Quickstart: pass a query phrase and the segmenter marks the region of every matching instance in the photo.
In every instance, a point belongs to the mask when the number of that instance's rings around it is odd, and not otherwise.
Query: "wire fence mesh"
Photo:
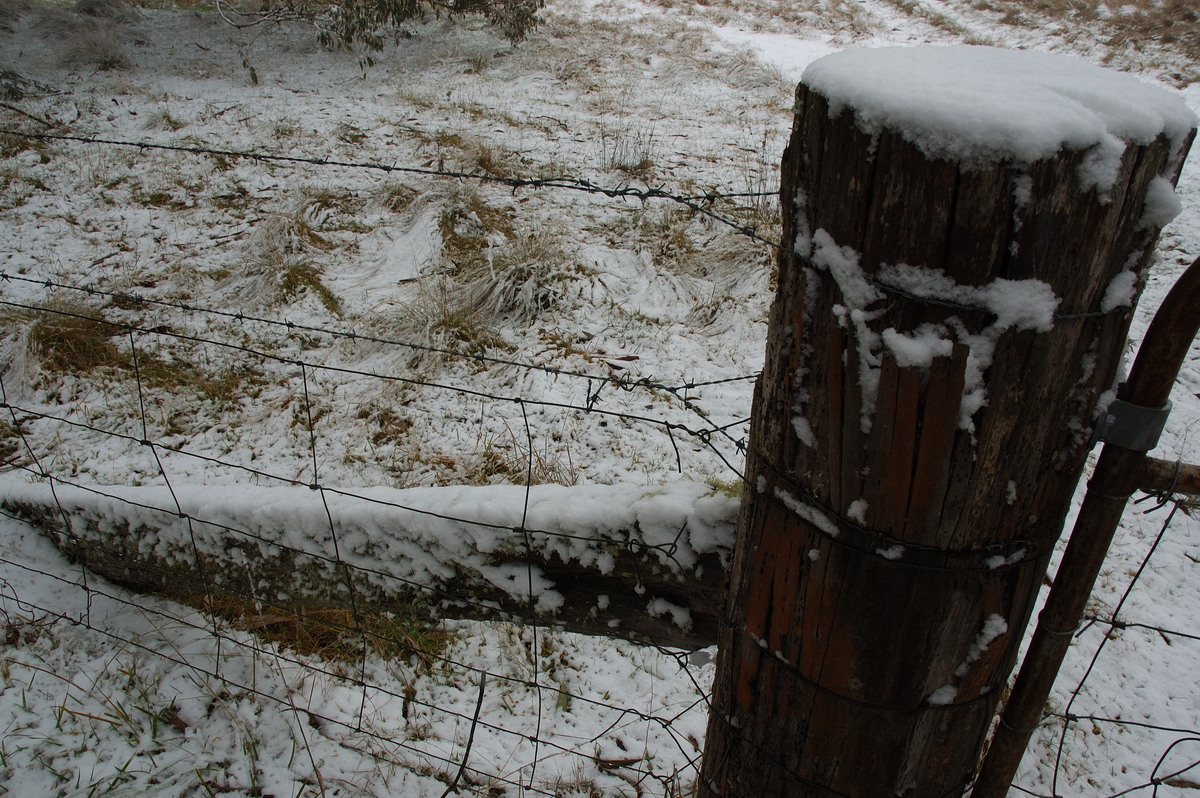
[[[1121,545],[1138,554],[1121,558],[1129,566],[1102,574],[1100,588],[1074,637],[1075,641],[1027,756],[1024,772],[1013,785],[1014,793],[1041,796],[1084,794],[1108,796],[1178,794],[1197,788],[1200,751],[1191,712],[1183,708],[1194,703],[1194,684],[1179,684],[1177,674],[1189,672],[1198,636],[1186,624],[1194,617],[1195,597],[1186,586],[1188,569],[1178,561],[1194,562],[1191,542],[1196,529],[1193,500],[1180,495],[1149,495],[1136,500],[1127,512],[1134,516]],[[1130,785],[1117,790],[1102,788],[1095,775],[1104,774]],[[1166,616],[1180,623],[1169,628],[1152,619]],[[1136,771],[1128,765],[1130,759],[1139,763]],[[1150,518],[1162,519],[1155,530]]]
[[[721,460],[733,460],[739,444],[729,430],[711,427],[681,400],[671,400],[676,415],[638,415],[609,407],[603,386],[615,387],[617,399],[637,390],[681,395],[683,388],[577,374],[579,402],[550,402],[451,385],[432,386],[479,401],[484,415],[505,415],[518,430],[513,442],[520,465],[503,472],[512,489],[489,496],[511,505],[507,523],[465,511],[448,496],[446,504],[401,505],[405,492],[348,488],[323,472],[324,442],[315,388],[334,379],[422,381],[420,377],[379,374],[279,355],[213,338],[153,332],[72,310],[3,300],[7,306],[46,320],[100,324],[104,341],[122,341],[124,352],[105,354],[109,395],[98,383],[87,407],[64,405],[51,412],[42,402],[16,399],[0,384],[15,446],[6,455],[9,470],[47,486],[49,493],[29,504],[6,497],[6,505],[29,519],[39,506],[51,516],[40,520],[79,564],[74,574],[55,573],[10,557],[4,563],[85,593],[82,614],[51,619],[54,609],[18,592],[10,597],[26,619],[8,618],[10,635],[23,624],[61,620],[110,636],[120,648],[159,657],[230,690],[277,703],[303,723],[338,730],[339,745],[361,746],[385,762],[430,773],[452,791],[489,785],[537,794],[561,794],[566,772],[574,782],[617,781],[639,792],[647,781],[667,790],[694,769],[706,689],[688,650],[656,649],[655,670],[669,662],[679,670],[669,681],[677,691],[681,674],[692,689],[684,706],[626,705],[624,696],[599,697],[585,679],[582,691],[554,671],[582,672],[568,641],[538,624],[552,624],[556,593],[536,562],[535,549],[609,550],[620,547],[654,566],[688,574],[678,542],[537,528],[529,503],[535,487],[537,446],[528,416],[548,405],[599,425],[617,421],[695,440]],[[152,341],[167,336],[177,358],[185,347],[215,348],[236,358],[285,366],[292,398],[291,451],[272,450],[272,464],[261,466],[211,454],[173,440],[169,423],[154,413],[173,386],[150,375],[163,362]],[[503,553],[478,569],[499,584],[426,578],[425,567],[466,575],[477,549],[443,550],[446,562],[411,564],[415,549],[370,556],[371,546],[405,541],[370,539],[343,518],[367,504],[380,519],[422,516],[453,532],[467,528]],[[255,483],[255,502],[268,503],[272,492],[299,488],[317,501],[288,496],[286,515],[256,526],[239,526],[195,493],[195,484]],[[240,678],[230,659],[250,658],[281,671],[354,693],[343,715]],[[93,617],[92,605],[101,600],[137,610],[153,623],[195,634],[212,646],[207,658],[171,652]],[[669,770],[641,755],[605,756],[633,724],[645,724],[646,734],[676,750]],[[144,485],[128,491],[88,479],[94,464],[130,459],[140,460]],[[443,617],[508,617],[509,623],[486,628],[445,626],[396,597],[424,593],[417,606],[441,605]],[[503,640],[509,656],[470,659],[450,637],[469,634]],[[473,706],[458,699],[445,703],[411,685],[416,679],[475,686]],[[487,761],[472,765],[471,747],[486,734],[489,748],[505,747],[512,761],[505,771]],[[546,715],[567,716],[570,706],[583,707],[592,731],[565,736]],[[94,570],[135,587],[152,587],[183,603],[173,605],[117,587]],[[427,726],[448,723],[468,731],[465,738],[419,740]],[[314,334],[280,323],[281,339]],[[325,794],[320,767],[311,763],[313,789]],[[580,761],[568,767],[538,765],[554,757]],[[54,442],[70,439],[69,464]],[[57,284],[41,286],[48,291],[82,290]],[[80,525],[91,510],[99,524]]]
[[[598,358],[592,371],[518,352],[461,349],[192,301],[5,271],[0,274],[0,302],[31,354],[58,376],[52,390],[1,378],[4,470],[43,491],[34,498],[11,487],[6,512],[39,521],[76,564],[68,569],[8,555],[3,564],[83,598],[74,612],[6,585],[6,680],[56,684],[52,657],[20,656],[44,629],[75,626],[107,638],[126,656],[130,683],[148,668],[161,678],[189,680],[207,714],[219,707],[236,720],[238,696],[276,705],[287,739],[299,742],[289,758],[292,789],[322,795],[418,790],[495,795],[687,795],[695,788],[712,672],[711,653],[653,639],[654,629],[679,628],[666,642],[703,643],[721,617],[718,568],[726,557],[744,455],[748,408],[714,408],[705,391],[753,381],[757,375],[628,376],[619,358]],[[1150,735],[1163,752],[1121,795],[1198,787],[1200,730],[1169,723],[1169,707],[1138,706],[1139,719],[1108,713],[1088,685],[1133,634],[1143,646],[1182,648],[1200,641],[1200,632],[1127,618],[1127,606],[1168,530],[1193,523],[1181,498],[1165,497],[1172,509],[1114,609],[1095,612],[1077,634],[1081,648],[1101,636],[1060,706],[1049,706],[1039,741],[1053,761],[1039,766],[1040,783],[1013,787],[1031,795],[1087,794],[1086,769],[1102,767],[1103,741],[1115,735]],[[577,441],[623,439],[632,458],[654,439],[646,474],[723,474],[679,501],[710,497],[711,516],[664,509],[603,525],[593,517],[622,514],[591,493],[574,529],[540,502],[548,483],[571,482],[574,469],[555,454],[565,426]],[[662,188],[604,187],[573,177],[523,178],[109,139],[70,133],[0,131],[3,135],[176,154],[495,182],[512,190],[568,190],[620,200],[671,201],[773,249],[781,245],[714,209],[715,202],[771,196],[771,192],[674,194]],[[99,717],[61,701],[60,717],[76,720],[186,736],[200,710],[182,700],[132,712],[116,701]],[[624,600],[585,583],[592,605],[568,617],[564,584],[546,575],[557,564],[600,571],[631,563]],[[179,783],[207,793],[268,791],[258,780],[288,782],[254,757],[240,783],[215,759],[176,773]],[[460,453],[421,449],[399,456],[413,421],[399,411],[415,389],[436,397],[442,439],[462,442]],[[481,499],[377,489],[381,481],[405,486],[417,462],[452,461],[443,472],[490,485]],[[431,535],[406,539],[387,524],[434,530],[459,542],[438,551]],[[87,786],[138,784],[127,761]],[[584,628],[594,636],[606,624],[609,637],[579,637],[555,627]],[[623,497],[653,504],[659,486]],[[114,486],[104,478],[118,470],[137,484]],[[362,756],[353,765],[329,762],[348,750]],[[631,615],[657,618],[649,634]],[[253,487],[243,495],[203,485]],[[174,602],[128,589],[152,587]],[[430,370],[428,357],[454,368]],[[427,471],[413,485],[437,480]]]

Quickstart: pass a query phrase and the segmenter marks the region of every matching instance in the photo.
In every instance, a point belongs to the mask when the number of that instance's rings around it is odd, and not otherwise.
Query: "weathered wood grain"
[[[1112,277],[1132,267],[1143,280],[1157,231],[1141,225],[1146,189],[1175,155],[1166,138],[1129,146],[1115,184],[1104,196],[1080,186],[1081,151],[1033,164],[998,163],[970,168],[927,158],[895,132],[862,133],[849,110],[830,118],[827,101],[800,85],[793,134],[781,167],[784,241],[802,246],[780,252],[778,293],[771,311],[765,368],[756,392],[748,455],[749,481],[733,563],[700,791],[709,796],[956,796],[969,779],[1084,462],[1095,402],[1113,383],[1132,309],[1100,310]],[[1043,281],[1061,302],[1051,329],[991,328],[996,319],[986,308],[918,301],[877,284],[881,298],[860,309],[867,336],[846,319],[847,297],[805,244],[818,230],[857,253],[866,278],[900,264],[941,272],[958,285],[984,287],[999,279]],[[955,344],[928,367],[904,366],[871,339],[889,328],[908,334],[924,325],[942,329]],[[960,411],[970,361],[982,364],[986,405],[968,417]],[[864,426],[863,363],[877,363],[878,391]],[[796,417],[802,417],[816,438],[805,442],[796,432]]]

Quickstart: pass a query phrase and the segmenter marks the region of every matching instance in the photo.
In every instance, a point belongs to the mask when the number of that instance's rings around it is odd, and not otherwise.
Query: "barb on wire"
[[[378,344],[484,364],[506,366],[545,373],[553,376],[578,379],[614,385],[628,391],[638,388],[661,391],[677,397],[684,392],[697,388],[757,379],[759,372],[703,381],[688,380],[681,383],[670,383],[650,377],[634,379],[621,375],[588,373],[512,359],[450,349],[341,329],[258,316],[240,311],[228,311],[196,304],[153,299],[140,294],[109,291],[92,286],[80,286],[44,278],[31,278],[16,274],[0,271],[0,281],[22,282],[49,289],[72,291],[139,306],[144,305],[174,309],[193,314],[212,316],[242,322],[248,322],[284,329],[291,333],[302,332],[327,335],[335,339]],[[4,302],[11,306],[89,320],[95,319],[65,310],[10,302]],[[145,330],[120,322],[106,322],[114,327],[161,335],[183,336],[160,329]],[[202,342],[217,343],[203,339],[193,339]]]
[[[31,283],[45,288],[69,290],[116,300],[167,307],[187,312],[259,323],[286,330],[289,335],[305,332],[328,335],[336,339],[356,340],[448,355],[481,363],[509,366],[556,376],[586,380],[588,384],[586,406],[500,395],[458,386],[440,384],[429,380],[329,364],[305,363],[300,360],[254,349],[248,346],[185,333],[160,326],[149,328],[128,322],[102,321],[115,330],[169,338],[187,343],[208,345],[283,364],[294,365],[352,376],[376,378],[506,402],[524,401],[530,404],[561,409],[594,411],[641,423],[667,424],[665,420],[652,420],[644,416],[599,409],[600,387],[592,391],[591,384],[594,379],[601,385],[613,385],[626,392],[642,389],[666,394],[679,401],[684,409],[704,421],[708,429],[695,430],[683,425],[675,426],[711,448],[711,434],[718,434],[737,446],[737,441],[727,430],[743,421],[716,428],[694,400],[686,395],[688,390],[704,386],[756,379],[758,373],[701,382],[688,381],[680,385],[671,385],[645,377],[634,380],[623,376],[589,374],[482,355],[464,353],[390,339],[362,335],[353,332],[256,317],[245,314],[199,307],[191,304],[150,300],[143,297],[66,284],[43,278],[36,279],[0,272],[0,279]],[[0,299],[1,305],[95,323],[96,318],[66,309]],[[726,465],[740,475],[740,470],[726,461]]]
[[[778,192],[741,192],[726,194],[705,194],[698,198],[672,193],[664,188],[642,188],[626,185],[605,187],[582,178],[565,177],[535,178],[506,177],[484,173],[437,169],[364,161],[350,161],[318,157],[274,154],[188,145],[179,145],[108,138],[97,135],[58,133],[37,133],[14,130],[0,130],[0,134],[45,141],[60,141],[192,154],[267,162],[301,164],[313,166],[368,170],[386,173],[401,173],[500,184],[515,190],[523,188],[567,190],[602,196],[612,199],[622,198],[642,201],[661,200],[678,203],[751,239],[775,249],[783,248],[780,244],[758,234],[756,228],[715,212],[705,204],[723,197],[769,196]]]

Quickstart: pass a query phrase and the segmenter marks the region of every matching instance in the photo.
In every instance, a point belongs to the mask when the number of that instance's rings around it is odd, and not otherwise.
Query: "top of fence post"
[[[772,307],[763,375],[756,393],[748,452],[749,483],[734,559],[702,780],[708,795],[955,795],[967,784],[1083,465],[1098,399],[1113,385],[1132,313],[1160,227],[1179,209],[1173,186],[1194,133],[1195,117],[1177,97],[1128,77],[1065,56],[961,46],[848,50],[812,63],[797,90],[796,121],[780,177],[785,241],[795,249],[780,253],[778,294]]]
[[[1080,189],[1110,190],[1116,179],[1125,142],[1145,144],[1164,134],[1178,151],[1195,126],[1196,117],[1179,97],[1128,75],[1067,56],[980,46],[961,45],[942,47],[853,48],[816,60],[803,74],[803,84],[826,99],[833,115],[849,108],[859,129],[874,135],[886,129],[899,134],[929,158],[950,160],[966,168],[983,167],[999,161],[1028,164],[1056,156],[1061,150],[1091,150],[1087,170],[1080,170]]]

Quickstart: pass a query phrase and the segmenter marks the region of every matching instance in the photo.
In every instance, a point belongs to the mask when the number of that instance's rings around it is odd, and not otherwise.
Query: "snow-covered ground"
[[[679,203],[441,179],[415,173],[0,136],[1,376],[5,402],[24,408],[0,426],[0,450],[7,466],[41,468],[82,484],[176,487],[317,482],[349,490],[543,482],[656,485],[682,475],[720,491],[736,480],[753,376],[761,363],[773,252]],[[427,19],[363,69],[353,52],[323,50],[304,26],[231,30],[207,10],[143,9],[90,18],[63,6],[12,2],[0,7],[0,122],[4,128],[313,159],[653,188],[684,196],[771,191],[790,123],[793,83],[811,60],[853,44],[986,43],[1069,53],[1134,70],[1200,109],[1196,65],[1185,50],[1110,35],[1126,6],[1086,18],[1014,23],[1000,3],[816,2],[811,3],[553,0],[532,37],[514,48],[482,24]],[[294,654],[227,627],[213,635],[208,612],[119,589],[67,563],[30,526],[0,518],[0,795],[443,795],[466,756],[462,790],[491,795],[688,795],[703,737],[711,657],[500,624],[454,621],[436,654],[345,663]],[[1200,641],[1132,626],[1113,633],[1069,712],[1160,727],[1049,720],[1026,757],[1018,784],[1035,794],[1106,795],[1135,788],[1200,759],[1200,691],[1193,665]],[[1195,520],[1179,512],[1121,611],[1122,620],[1198,635]],[[1131,333],[1136,342],[1173,281],[1200,253],[1200,157],[1194,156],[1178,186],[1183,209],[1166,231]],[[1093,603],[1098,616],[1115,609],[1167,514],[1128,512]],[[145,393],[122,365],[129,340],[64,352],[53,342],[87,330],[50,326],[30,306],[136,324]],[[1200,463],[1200,362],[1195,351],[1180,375],[1159,456]],[[766,197],[704,199],[714,213],[776,239],[775,205]],[[1085,629],[1064,669],[1050,708],[1063,711],[1108,626]],[[1156,791],[1184,795],[1200,778],[1189,771]],[[320,528],[326,517],[289,508],[298,527]]]

